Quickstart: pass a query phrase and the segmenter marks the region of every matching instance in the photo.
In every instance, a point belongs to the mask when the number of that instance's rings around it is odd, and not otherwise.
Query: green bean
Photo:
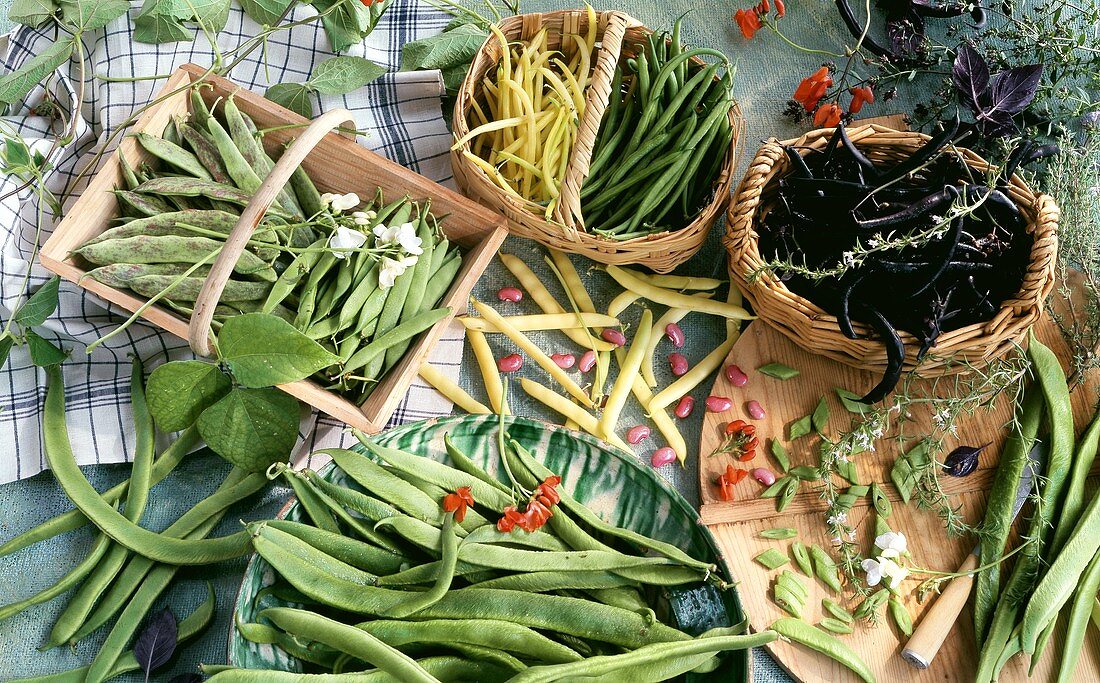
[[[340,533],[340,527],[330,511],[296,472],[288,468],[283,471],[283,478],[289,483],[295,494],[300,505],[314,525],[321,530],[333,533]]]
[[[120,172],[124,184],[127,190],[133,191],[140,183],[133,168],[122,154],[118,154]]]
[[[344,366],[343,371],[348,374],[383,356],[389,349],[406,341],[426,330],[445,317],[451,314],[452,310],[449,306],[421,312],[405,322],[401,323],[382,334],[378,334],[368,345],[355,353]],[[387,297],[387,303],[392,299]]]
[[[55,583],[49,587],[23,600],[0,606],[0,621],[7,619],[23,611],[32,606],[51,600],[76,586],[94,570],[111,546],[110,538],[105,535],[100,534],[95,543],[89,551],[87,556]]]
[[[525,572],[476,582],[478,588],[491,588],[535,592],[550,592],[564,590],[592,590],[632,586],[636,582],[611,572],[603,571],[543,571]]]
[[[255,522],[247,525],[248,531],[254,539],[262,538],[266,541],[280,548],[282,552],[294,555],[301,559],[315,564],[319,570],[345,581],[364,586],[374,586],[378,579],[376,575],[357,568],[319,550],[314,546],[298,537],[267,525],[263,522]]]
[[[312,271],[326,254],[325,249],[327,242],[327,237],[315,242],[297,256],[294,260],[281,274],[273,285],[264,304],[263,311],[270,312],[290,295],[305,276]]]
[[[74,252],[90,262],[99,265],[122,262],[129,263],[195,263],[220,250],[224,243],[204,237],[187,237],[175,235],[145,236],[140,235],[87,244]],[[246,250],[242,252],[234,267],[234,271],[243,275],[251,275],[272,282],[278,277],[272,268],[258,256]]]
[[[435,236],[427,219],[429,206],[425,206],[418,231],[418,235],[421,239],[423,252],[418,258],[412,269],[413,275],[410,281],[408,294],[403,303],[399,317],[399,322],[404,323],[413,320],[421,311],[421,305],[425,298],[428,282],[432,275],[432,257],[435,247]],[[408,343],[399,342],[386,350],[385,365],[390,367],[398,362],[408,347]]]
[[[82,527],[90,520],[79,510],[75,509],[50,519],[8,541],[0,547],[0,556],[8,555],[33,544]],[[165,478],[199,442],[197,431],[193,426],[181,432],[178,437],[153,464],[150,483],[154,485]],[[115,504],[127,494],[130,484],[129,479],[103,493],[102,497],[109,504]]]
[[[304,480],[307,487],[313,487],[311,490],[314,496],[357,535],[368,542],[394,553],[401,553],[401,548],[361,520],[349,514],[340,503],[328,496],[323,490],[314,486],[312,482],[319,481],[320,477],[315,477],[311,480]]]
[[[647,645],[623,654],[595,656],[574,663],[534,666],[520,673],[511,679],[511,683],[540,683],[578,677],[590,678],[613,675],[627,668],[659,664],[667,660],[702,654],[712,654],[723,651],[747,649],[764,645],[777,639],[778,635],[774,630],[766,630],[756,634],[699,638],[683,642],[657,643]]]
[[[149,180],[136,187],[134,192],[152,196],[159,195],[194,197],[200,197],[245,207],[250,201],[253,196],[228,183],[219,181],[208,181],[195,178],[175,177],[162,177]],[[268,215],[290,218],[280,207],[275,206],[268,209]]]
[[[138,553],[157,561],[172,564],[205,564],[238,556],[247,551],[247,534],[238,534],[214,540],[190,541],[168,537],[147,530],[128,520],[103,499],[87,480],[76,464],[69,440],[65,420],[65,402],[63,381],[58,367],[52,366],[46,370],[49,379],[43,421],[43,445],[46,459],[66,494],[81,511],[103,531],[117,542]]]
[[[514,672],[519,672],[528,668],[526,664],[514,656],[502,650],[492,647],[488,647],[457,642],[451,642],[445,647],[458,653],[471,660],[478,661],[484,661],[495,664],[507,670]]]
[[[310,218],[320,213],[323,209],[320,194],[312,180],[304,169],[300,166],[294,170],[290,180],[291,187],[306,217]]]
[[[261,180],[269,175],[274,165],[258,141],[252,134],[235,102],[233,95],[224,99],[223,110],[231,140]],[[292,215],[304,218],[303,212],[288,187],[284,186],[279,191],[277,198],[278,203],[288,212]]]
[[[216,604],[216,598],[212,584],[207,582],[208,595],[204,602],[190,614],[179,622],[176,639],[178,644],[187,641],[204,631],[212,621]],[[59,673],[12,680],[8,683],[83,683],[90,667],[86,666]],[[132,651],[123,654],[118,658],[106,678],[114,678],[128,672],[138,671],[141,667]]]
[[[309,271],[309,277],[302,289],[300,295],[297,315],[295,319],[295,326],[301,329],[307,328],[312,318],[316,303],[317,293],[323,279],[339,260],[332,252],[325,250]],[[327,243],[326,239],[322,244],[322,250]]]
[[[874,683],[875,679],[874,674],[855,652],[837,638],[801,620],[792,618],[781,618],[772,624],[770,628],[785,638],[808,647],[829,657],[848,668],[867,683]]]
[[[163,161],[196,177],[207,180],[212,180],[211,175],[195,155],[179,146],[162,138],[156,137],[143,132],[139,132],[133,135],[144,149]]]
[[[459,538],[454,531],[455,522],[454,513],[448,513],[445,517],[441,534],[441,558],[436,573],[436,580],[429,590],[416,594],[389,612],[390,616],[397,618],[408,617],[438,602],[449,591],[454,577],[459,555]]]
[[[198,90],[203,87],[212,87],[208,84],[201,82],[193,83],[189,89],[190,108],[191,120],[200,130],[204,130],[208,128],[208,124],[211,118],[211,113],[205,101]]]
[[[399,514],[398,510],[385,502],[357,490],[332,483],[317,473],[310,470],[304,470],[303,473],[310,484],[324,493],[342,506],[359,513],[373,521],[378,521]]]
[[[129,214],[137,218],[154,216],[172,211],[171,207],[159,197],[140,194],[134,192],[119,190],[115,190],[115,194],[123,208],[132,210]]]
[[[381,445],[357,432],[356,435],[364,446],[374,455],[395,469],[408,473],[449,491],[454,491],[461,487],[469,487],[472,495],[478,504],[501,513],[505,507],[513,504],[511,495],[477,477],[469,475],[447,465],[425,457]]]
[[[195,302],[206,280],[201,277],[184,277],[165,275],[147,275],[134,278],[130,284],[130,289],[137,293],[150,298],[162,293],[178,302]],[[263,282],[228,280],[218,300],[221,303],[231,304],[263,300],[271,286]]]
[[[989,496],[979,542],[979,565],[987,568],[975,576],[974,620],[976,639],[980,649],[985,640],[996,606],[1000,583],[1000,565],[998,561],[1004,551],[1013,520],[1013,509],[1019,483],[1036,437],[1043,412],[1043,395],[1038,385],[1034,384],[1028,388],[1016,410],[1016,416],[1007,439]]]
[[[462,267],[463,263],[460,255],[455,249],[453,257],[448,257],[432,275],[428,280],[424,288],[423,305],[430,307],[436,305],[450,289],[456,276]]]
[[[219,154],[217,147],[208,134],[187,124],[183,124],[180,128],[183,138],[193,151],[199,162],[209,175],[212,180],[220,184],[232,183],[232,179],[227,172]]]
[[[444,444],[451,462],[456,469],[480,480],[506,494],[510,494],[510,488],[490,475],[483,469],[475,464],[472,460],[455,445],[449,433],[444,433]]]
[[[822,603],[823,609],[837,619],[841,621],[849,624],[854,622],[854,618],[852,614],[838,603],[828,598],[823,598]]]
[[[146,403],[143,367],[139,358],[135,356],[132,362],[131,390],[132,415],[135,428],[135,449],[129,490],[123,511],[125,517],[136,524],[140,521],[146,506],[151,485],[155,450],[155,440],[153,419]],[[96,602],[121,570],[129,554],[127,548],[113,544],[107,554],[81,586],[52,627],[46,649],[61,645],[73,635],[91,612]]]
[[[1047,419],[1050,429],[1050,450],[1047,463],[1046,482],[1042,495],[1044,504],[1048,505],[1048,520],[1060,499],[1073,460],[1075,431],[1067,381],[1059,359],[1050,349],[1037,341],[1032,330],[1028,352],[1036,375],[1045,397]],[[1083,490],[1074,491],[1077,496],[1075,500],[1066,499],[1065,503],[1072,518],[1068,524],[1065,516],[1061,517],[1048,546],[1044,551],[1044,559],[1050,562],[1059,553],[1075,526],[1083,504]],[[1026,649],[1028,639],[1026,628],[1022,638]],[[1082,480],[1087,475],[1087,471],[1078,475]]]
[[[575,499],[569,492],[559,488],[561,499],[560,505],[596,531],[632,544],[640,548],[650,550],[685,566],[708,572],[716,572],[715,565],[695,559],[676,546],[608,523],[601,519],[586,506]],[[513,451],[524,465],[535,476],[542,479],[554,475],[551,471],[539,462],[524,448],[518,442],[511,440]]]
[[[854,629],[851,623],[834,618],[823,617],[818,624],[818,627],[835,634],[845,635],[853,633]]]
[[[110,229],[85,242],[83,246],[122,237],[130,237],[142,235],[160,236],[185,234],[176,229],[177,223],[185,223],[219,233],[226,236],[231,232],[239,218],[236,214],[218,210],[186,209],[128,221],[124,224]],[[257,238],[274,241],[274,237],[262,232]]]
[[[266,624],[254,623],[244,623],[239,620],[239,615],[235,614],[236,629],[244,639],[252,643],[276,645],[290,656],[305,662],[311,663],[327,669],[334,669],[342,653],[334,649],[314,641],[303,642],[301,638],[288,634]]]
[[[224,515],[228,504],[223,500],[227,497],[236,500],[242,499],[249,490],[255,491],[263,485],[263,477],[251,477],[237,468],[231,471],[215,493],[199,503],[162,533],[189,539],[201,539],[208,535],[217,525]],[[111,589],[99,602],[96,609],[72,637],[70,643],[78,642],[111,619],[124,605],[149,572],[157,565],[147,557],[135,554],[130,559],[126,567],[113,584]]]
[[[378,319],[373,344],[382,336],[389,332],[399,324],[401,313],[404,309],[404,304],[409,294],[416,268],[410,268],[397,277],[389,291]],[[381,372],[386,358],[379,354],[383,349],[376,348],[371,357],[356,367],[361,367],[369,363],[365,374],[369,377],[377,377]],[[356,359],[354,355],[349,363]]]
[[[465,539],[465,543],[500,544],[552,551],[566,551],[570,548],[561,540],[552,534],[533,532],[527,532],[517,527],[509,532],[502,532],[493,525],[485,525],[472,530]]]
[[[321,552],[356,568],[375,575],[386,575],[399,571],[406,561],[404,557],[379,547],[336,533],[328,532],[302,523],[276,519],[264,522],[267,526],[295,537],[309,544]]]
[[[1057,683],[1068,683],[1074,679],[1075,673],[1086,631],[1100,584],[1100,552],[1091,560],[1076,590],[1072,604],[1069,610],[1068,624],[1063,642],[1057,678]]]
[[[422,521],[435,525],[442,525],[442,515],[439,501],[433,501],[413,486],[362,454],[342,449],[326,449],[318,452],[329,457],[352,479],[368,491],[385,496],[387,502],[400,511]]]
[[[433,500],[442,501],[450,492],[415,475],[399,470],[394,470],[396,475],[419,489]],[[460,536],[465,537],[469,531],[485,526],[492,526],[489,521],[475,509],[469,507],[463,521],[455,527],[456,531]]]
[[[263,671],[240,669],[230,669],[218,673],[207,681],[214,683],[404,683],[402,679],[396,678],[384,671],[373,671],[360,673],[328,674],[305,674],[277,671]],[[430,674],[443,681],[478,681],[482,683],[496,683],[506,681],[512,673],[489,662],[468,660],[460,657],[446,656],[435,656],[417,660],[417,664]]]
[[[339,312],[336,316],[338,329],[344,329],[354,322],[365,308],[368,301],[372,301],[375,316],[381,310],[384,299],[378,286],[378,268],[371,266],[351,292],[341,304]]]
[[[256,193],[262,183],[261,178],[241,153],[231,137],[216,119],[210,117],[207,127],[209,135],[213,140],[229,175],[238,188],[252,194]]]
[[[812,545],[809,549],[809,553],[813,563],[815,576],[833,590],[839,592],[841,589],[841,584],[839,572],[835,562],[828,552],[816,545]]]

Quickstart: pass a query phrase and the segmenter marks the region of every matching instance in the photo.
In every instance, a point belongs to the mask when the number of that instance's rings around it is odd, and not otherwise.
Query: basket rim
[[[859,339],[849,339],[839,329],[838,318],[811,300],[790,290],[783,281],[773,275],[764,275],[769,281],[763,286],[749,280],[746,265],[762,267],[766,264],[758,250],[759,234],[756,228],[762,196],[790,167],[782,146],[792,147],[804,154],[830,137],[834,128],[818,128],[795,138],[780,141],[773,137],[765,141],[757,151],[727,208],[727,233],[723,239],[728,255],[727,263],[730,276],[755,306],[757,297],[779,304],[787,318],[811,324],[819,338],[842,340],[845,347],[863,347],[863,353],[857,355],[835,347],[828,352],[818,349],[808,349],[852,365],[880,367],[883,359],[871,358],[885,346],[865,323],[852,321]],[[919,366],[942,364],[961,351],[987,347],[994,351],[982,357],[988,361],[1004,353],[1007,341],[1016,340],[1043,313],[1047,296],[1053,286],[1058,210],[1050,195],[1035,192],[1018,174],[1013,174],[1007,184],[1030,203],[1025,203],[1015,196],[1010,197],[1027,219],[1026,232],[1033,237],[1027,267],[1019,287],[988,319],[948,331],[939,337]],[[917,131],[900,131],[875,122],[845,129],[855,145],[901,148],[918,147],[932,137]],[[968,148],[958,148],[963,161],[974,170],[987,170],[993,167],[985,158]],[[906,347],[905,367],[917,367],[911,356],[917,338],[907,331],[897,330]],[[777,316],[760,315],[760,319],[798,342],[797,338]],[[953,348],[948,356],[937,356],[936,351],[944,347],[944,337],[948,340],[970,337],[970,341]],[[1002,319],[1004,329],[1000,336],[988,334],[988,325]],[[750,187],[750,180],[766,177],[765,182]],[[825,329],[814,322],[831,323]],[[1027,286],[1037,280],[1040,286]]]

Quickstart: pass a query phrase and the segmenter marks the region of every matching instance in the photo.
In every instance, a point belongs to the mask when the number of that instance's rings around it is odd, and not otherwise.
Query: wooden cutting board
[[[736,418],[756,423],[761,445],[754,461],[734,465],[780,469],[766,447],[776,437],[788,448],[792,465],[816,465],[819,436],[806,436],[791,443],[786,439],[788,423],[811,413],[821,396],[827,396],[831,414],[829,435],[848,430],[850,416],[834,393],[837,386],[861,395],[879,379],[869,373],[808,353],[765,324],[755,321],[745,329],[725,362],[737,364],[749,377],[748,385],[736,389],[721,371],[711,394],[732,398],[733,408],[723,413],[709,413],[704,418],[700,452],[701,518],[714,535],[727,560],[753,628],[759,631],[786,614],[771,599],[772,583],[781,570],[768,571],[751,559],[769,546],[787,554],[790,542],[760,539],[759,531],[776,527],[794,527],[801,542],[831,548],[822,514],[825,507],[812,483],[805,483],[784,512],[776,512],[774,499],[757,498],[762,487],[749,476],[737,485],[734,502],[720,502],[714,482],[732,459],[727,455],[709,456],[721,442],[724,425]],[[900,657],[903,641],[884,610],[879,626],[858,625],[853,635],[839,636],[869,664],[879,681],[971,681],[978,663],[969,604],[929,669],[920,672]],[[954,572],[974,545],[974,538],[948,539],[936,513],[902,502],[888,475],[897,453],[894,441],[885,440],[872,452],[856,455],[860,484],[883,483],[893,505],[889,526],[906,534],[915,565],[932,570]],[[958,445],[992,444],[981,454],[979,470],[964,478],[940,477],[944,488],[969,524],[980,522],[1013,408],[1003,397],[992,409],[961,418],[956,442],[947,444],[948,451]],[[859,680],[847,668],[800,645],[778,641],[766,646],[784,668],[799,681],[836,683]],[[1100,636],[1090,627],[1074,680],[1100,680]],[[834,595],[823,583],[799,575],[811,591],[803,618],[816,625],[822,616],[821,598],[831,596],[852,610],[858,601]],[[867,496],[848,514],[865,554],[873,544],[874,520]],[[1073,393],[1074,412],[1079,431],[1091,416],[1096,384],[1094,377],[1089,388],[1080,388]],[[1056,671],[1062,628],[1058,629],[1031,681],[1051,680]],[[1036,327],[1036,335],[1065,360],[1068,353],[1054,324],[1046,317]],[[917,603],[915,589],[921,579],[913,576],[904,583],[907,607],[915,624],[935,596],[928,596],[925,606]],[[783,382],[755,371],[758,367],[776,361],[801,371],[798,377]],[[1004,668],[1001,681],[1026,680],[1027,660],[1017,656]],[[764,420],[751,420],[744,406],[748,400],[759,400],[767,413]],[[931,415],[913,411],[918,424],[929,425]],[[798,572],[792,563],[783,567]]]

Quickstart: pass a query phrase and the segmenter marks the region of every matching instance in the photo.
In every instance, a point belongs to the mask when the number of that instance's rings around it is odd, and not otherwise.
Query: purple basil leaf
[[[1043,68],[1041,64],[1013,68],[996,74],[990,80],[989,107],[1012,114],[1020,113],[1034,98],[1041,79]]]
[[[923,18],[918,15],[911,13],[907,17],[886,21],[886,32],[889,39],[892,51],[898,54],[912,54],[919,51],[924,41],[925,27]]]
[[[176,648],[177,643],[178,627],[176,618],[170,609],[166,608],[151,619],[137,638],[133,646],[133,653],[139,664],[146,675],[146,682],[152,672],[167,662],[172,656]]]
[[[988,66],[983,57],[970,45],[962,44],[958,49],[956,58],[952,70],[953,82],[963,102],[976,114],[982,110],[982,98],[989,86],[990,76]]]
[[[182,673],[177,675],[170,679],[168,683],[200,683],[203,679],[200,674],[191,672],[193,673]]]
[[[1002,110],[994,109],[993,110],[982,112],[977,116],[977,127],[982,134],[989,136],[1001,137],[1013,134],[1019,130],[1012,118],[1012,114]]]

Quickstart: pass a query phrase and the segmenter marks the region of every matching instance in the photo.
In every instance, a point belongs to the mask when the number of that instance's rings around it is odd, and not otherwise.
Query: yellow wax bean
[[[473,138],[483,133],[500,130],[505,128],[517,126],[525,123],[527,119],[520,117],[515,117],[506,119],[492,121],[471,130],[466,134],[460,138],[452,145],[451,149],[457,149]]]
[[[621,286],[640,295],[646,299],[672,307],[681,308],[688,308],[695,311],[740,320],[750,320],[755,318],[740,306],[724,302],[714,301],[700,297],[682,294],[675,291],[652,285],[632,275],[621,268],[613,265],[607,267],[607,271]]]
[[[495,358],[482,332],[475,330],[467,330],[467,338],[475,355],[492,408],[492,412],[508,414],[507,408],[503,402],[503,385]]]
[[[615,327],[619,325],[619,320],[613,316],[596,313],[561,313],[557,314],[539,314],[508,316],[502,316],[516,329],[523,332],[553,330],[578,329],[585,327]],[[476,317],[462,317],[458,318],[468,330],[476,330],[493,333],[500,331],[482,318]]]
[[[520,378],[521,386],[526,393],[552,410],[571,420],[584,431],[598,438],[603,438],[598,433],[598,421],[594,416],[562,395],[539,383],[527,378]],[[608,440],[611,444],[627,452],[633,452],[632,448],[616,435],[612,435]]]
[[[429,364],[425,362],[418,371],[420,377],[459,407],[471,414],[492,414],[492,410],[475,399],[458,385],[444,375],[440,371]]]
[[[600,422],[600,433],[606,438],[610,438],[616,426],[642,362],[652,329],[652,312],[647,309],[643,313],[633,341],[623,363],[621,363],[619,373],[605,404]]]
[[[681,465],[686,461],[687,449],[686,443],[675,422],[663,409],[649,409],[647,415],[664,437],[667,445],[673,449]],[[632,389],[635,399],[644,407],[648,406],[652,398],[653,394],[645,384],[641,377],[635,377],[632,385]],[[621,365],[625,355],[621,348],[616,350],[616,356]]]
[[[637,294],[628,290],[625,290],[615,297],[609,305],[607,311],[608,315],[613,316],[618,316],[641,297]]]
[[[512,254],[500,253],[499,257],[504,265],[512,274],[530,297],[546,314],[566,314],[565,310],[555,299],[538,278],[536,274],[520,259]],[[562,332],[576,343],[585,348],[593,348],[597,351],[613,349],[613,345],[600,339],[591,340],[585,335],[583,330],[573,329],[563,329]]]
[[[578,309],[583,312],[594,313],[596,310],[593,302],[569,256],[563,252],[551,249],[548,263],[552,263],[562,280],[565,287],[570,293]]]
[[[593,403],[581,388],[546,354],[525,335],[513,327],[498,313],[490,307],[472,298],[472,304],[486,319],[510,339],[523,351],[558,382],[569,393],[586,407],[593,407]]]
[[[627,273],[652,285],[669,289],[680,290],[712,290],[716,289],[727,282],[714,278],[661,274],[655,274],[645,273],[628,268],[621,268]]]
[[[690,392],[721,366],[736,340],[736,335],[730,336],[718,347],[682,376],[653,396],[647,407],[651,410],[655,410],[663,408]]]

